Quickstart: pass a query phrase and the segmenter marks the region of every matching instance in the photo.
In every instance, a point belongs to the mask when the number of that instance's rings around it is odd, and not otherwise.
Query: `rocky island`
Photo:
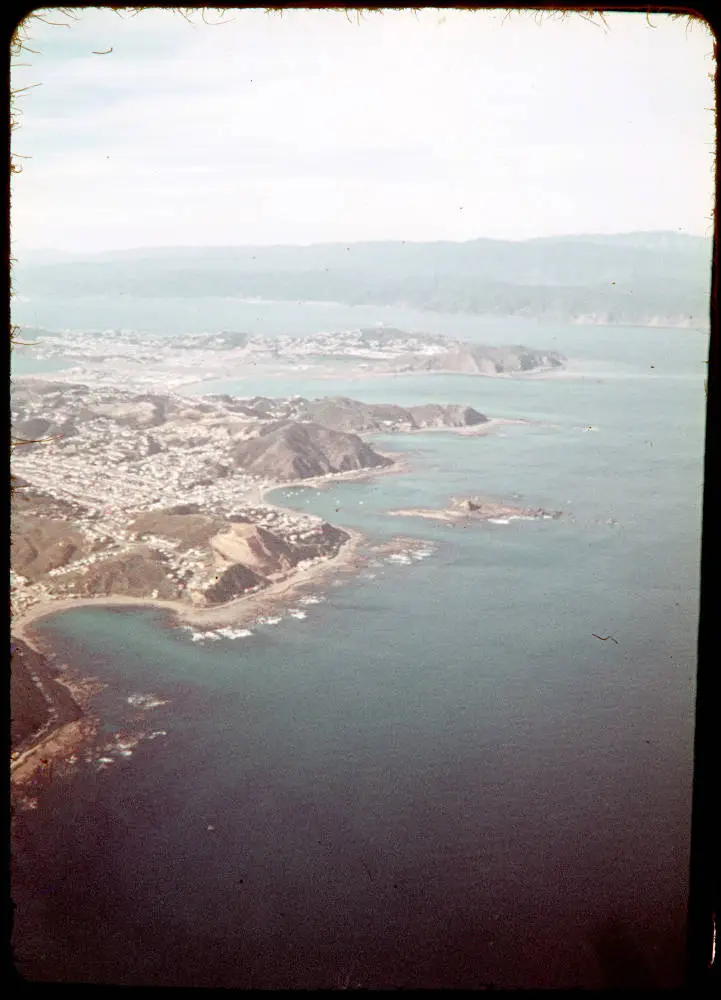
[[[549,512],[539,508],[526,508],[510,505],[481,497],[475,496],[468,498],[452,498],[447,507],[443,509],[406,509],[389,511],[390,516],[416,517],[451,523],[469,523],[486,521],[500,523],[505,523],[517,519],[558,519],[562,512]]]

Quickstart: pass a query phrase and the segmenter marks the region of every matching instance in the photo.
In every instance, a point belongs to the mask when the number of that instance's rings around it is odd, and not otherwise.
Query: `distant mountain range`
[[[461,243],[372,242],[260,247],[180,247],[111,251],[85,256],[46,251],[24,253],[14,271],[15,292],[32,297],[70,297],[117,295],[148,297],[228,297],[299,301],[335,301],[348,304],[399,305],[441,311],[534,317],[560,321],[701,327],[707,326],[712,248],[711,239],[670,232],[548,237],[519,242],[482,239]]]

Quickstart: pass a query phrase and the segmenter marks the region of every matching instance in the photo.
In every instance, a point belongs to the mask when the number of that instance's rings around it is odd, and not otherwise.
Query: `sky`
[[[153,246],[264,245],[389,239],[414,241],[528,238],[553,235],[659,230],[712,234],[714,129],[713,36],[704,21],[673,20],[668,14],[612,13],[589,20],[578,14],[429,9],[355,13],[345,11],[244,9],[194,12],[189,22],[179,12],[157,9],[136,13],[91,7],[72,16],[51,8],[23,24],[27,47],[13,62],[11,85],[18,90],[12,148],[23,171],[12,177],[11,230],[14,253],[43,248],[82,252]]]

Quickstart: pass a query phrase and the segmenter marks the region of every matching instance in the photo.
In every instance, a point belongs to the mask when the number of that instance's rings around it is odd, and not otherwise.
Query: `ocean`
[[[71,774],[52,781],[33,811],[17,813],[14,845],[15,956],[19,970],[31,980],[258,988],[676,986],[681,976],[689,849],[707,339],[695,331],[574,327],[362,308],[252,304],[265,315],[265,331],[305,333],[383,323],[492,343],[520,343],[564,351],[571,359],[567,372],[545,378],[492,379],[441,375],[303,381],[282,375],[252,383],[239,379],[197,391],[351,396],[368,401],[466,403],[494,417],[525,418],[476,437],[436,433],[381,436],[378,447],[404,456],[410,471],[366,481],[275,491],[271,501],[359,529],[376,541],[400,535],[426,542],[422,558],[374,556],[358,572],[324,580],[298,614],[248,627],[251,634],[197,641],[158,612],[85,608],[41,621],[35,632],[57,657],[107,685],[96,701],[104,723],[98,744]],[[562,512],[560,519],[459,526],[387,515],[387,510],[444,506],[452,495],[477,495]]]

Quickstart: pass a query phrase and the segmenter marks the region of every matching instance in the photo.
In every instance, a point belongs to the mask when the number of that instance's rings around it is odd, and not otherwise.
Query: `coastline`
[[[61,673],[48,662],[47,656],[37,646],[17,637],[39,657],[41,662],[32,664],[29,671],[23,657],[18,663],[11,662],[11,670],[25,673],[26,680],[31,680],[44,697],[49,709],[48,717],[33,733],[21,741],[12,751],[10,757],[11,790],[16,791],[23,787],[40,771],[47,780],[51,778],[54,764],[70,757],[97,734],[99,721],[90,711],[93,695],[103,687],[93,678]],[[19,803],[24,807],[33,808],[27,799]],[[13,649],[13,659],[17,651]]]
[[[289,597],[298,589],[324,577],[330,571],[347,567],[352,562],[365,538],[357,529],[342,528],[350,537],[335,556],[292,571],[285,577],[260,591],[244,595],[224,604],[207,607],[199,607],[183,601],[125,595],[102,595],[97,597],[46,599],[31,606],[11,620],[11,633],[38,653],[42,652],[32,631],[32,624],[42,619],[82,607],[151,608],[170,613],[181,623],[198,626],[207,625],[240,624],[251,614],[267,607],[274,608],[280,601]],[[378,454],[391,461],[392,465],[279,482],[268,482],[249,491],[246,502],[262,504],[284,513],[294,513],[291,509],[266,501],[266,495],[272,491],[303,487],[325,489],[337,482],[366,481],[379,475],[400,474],[409,470],[411,464],[397,454],[378,450]]]
[[[82,607],[118,607],[153,608],[171,613],[180,620],[190,625],[220,624],[236,624],[243,620],[244,614],[267,602],[270,606],[290,595],[296,587],[306,586],[332,569],[346,567],[356,555],[365,536],[355,528],[343,527],[343,531],[351,537],[335,555],[299,569],[295,568],[284,578],[259,591],[241,596],[223,604],[202,607],[182,601],[126,595],[102,595],[95,597],[74,597],[42,600],[11,619],[11,633],[40,653],[31,631],[32,624],[40,619]],[[262,504],[283,513],[296,513],[290,508],[286,508],[268,501],[265,495],[276,490],[307,487],[323,490],[338,482],[365,481],[379,475],[400,474],[409,470],[410,464],[396,453],[378,451],[379,455],[392,461],[393,465],[279,482],[267,482],[249,491],[245,499],[250,504]]]
[[[81,719],[58,726],[45,736],[37,743],[23,751],[17,758],[12,760],[10,769],[11,789],[19,790],[24,786],[44,767],[48,767],[47,776],[51,776],[50,766],[56,760],[74,755],[82,745],[92,739],[98,733],[98,720],[90,715],[84,715]]]
[[[524,425],[529,426],[540,422],[527,419],[519,418],[489,417],[485,422],[478,424],[449,427],[420,427],[401,432],[411,435],[417,435],[429,433],[449,433],[461,436],[479,436],[489,432],[500,426],[517,425]]]
[[[326,366],[321,363],[308,365],[315,370],[311,374],[313,379],[319,381],[336,381],[341,378],[349,382],[361,382],[376,379],[415,376],[432,377],[436,375],[475,377],[485,379],[506,379],[523,378],[531,374],[548,377],[559,370],[555,367],[537,367],[530,372],[520,371],[494,373],[488,372],[464,372],[451,369],[381,369],[367,369],[355,367],[348,371]],[[225,379],[222,372],[188,380],[174,382],[172,391],[178,395],[193,397],[216,394],[198,391],[206,384],[218,381],[243,381],[251,378],[254,373],[248,370],[243,374],[238,375],[232,380]],[[286,369],[279,367],[265,373],[268,378],[285,378],[288,373]],[[237,396],[239,398],[249,398],[253,393],[249,393],[248,397]]]
[[[289,602],[293,596],[329,575],[352,567],[365,536],[352,529],[344,529],[350,537],[335,556],[293,571],[289,576],[258,592],[242,596],[226,604],[204,608],[197,608],[183,602],[119,595],[42,601],[30,608],[11,624],[11,634],[39,654],[44,656],[43,643],[34,632],[33,626],[42,619],[83,607],[105,607],[135,610],[145,608],[168,614],[176,626],[185,625],[210,628],[247,623],[250,619],[276,609],[278,605]],[[77,754],[81,747],[94,738],[98,731],[99,721],[90,709],[90,698],[96,689],[96,681],[89,677],[70,680],[57,678],[68,690],[82,711],[81,718],[54,725],[41,731],[38,740],[11,758],[11,788],[18,792],[42,770],[48,779],[52,776],[52,765]],[[33,809],[31,799],[24,806]]]
[[[268,493],[278,490],[307,487],[324,490],[336,483],[368,481],[382,475],[401,474],[410,470],[410,464],[406,458],[401,456],[396,452],[385,452],[376,448],[376,453],[392,462],[392,465],[372,468],[366,468],[337,473],[330,473],[326,475],[263,485],[257,490],[258,502],[288,514],[294,511],[269,502],[265,499]],[[351,529],[345,528],[341,529],[351,534]]]
[[[518,508],[495,507],[491,505],[489,510],[467,511],[450,508],[446,509],[400,509],[388,511],[388,516],[419,518],[439,522],[464,525],[477,523],[494,522],[507,523],[511,520],[520,520],[557,519],[561,513],[540,512]]]
[[[363,558],[360,550],[368,539],[357,529],[343,527],[349,538],[335,555],[294,569],[283,578],[258,591],[244,595],[221,605],[199,607],[185,601],[113,594],[94,597],[76,597],[41,600],[11,620],[11,635],[24,642],[39,655],[46,655],[33,626],[43,619],[84,607],[127,609],[149,609],[167,614],[173,625],[211,629],[220,627],[250,624],[252,620],[276,610],[329,576],[355,569]],[[83,712],[78,720],[62,721],[38,734],[39,740],[11,758],[11,786],[16,790],[28,783],[42,768],[47,767],[46,776],[51,776],[52,761],[68,759],[98,732],[99,720],[92,714],[90,701],[97,682],[89,678],[58,679],[67,688]],[[293,511],[265,499],[271,491],[303,487],[325,490],[337,483],[370,481],[381,475],[402,474],[410,470],[410,463],[405,456],[376,449],[381,456],[390,460],[390,465],[283,482],[268,482],[250,491],[246,499],[250,503],[259,503],[283,512]],[[442,432],[484,434],[503,423],[524,423],[528,421],[492,418],[483,424],[457,428],[421,428],[411,433]]]
[[[201,626],[244,623],[249,615],[256,613],[266,605],[273,607],[279,602],[293,595],[296,590],[316,582],[330,571],[347,567],[357,554],[359,546],[366,537],[354,529],[343,528],[350,537],[335,556],[293,571],[287,576],[260,591],[244,595],[224,604],[202,607],[181,601],[125,595],[104,595],[96,597],[65,598],[38,602],[13,621],[11,626],[12,634],[39,652],[38,642],[32,631],[32,625],[41,619],[83,607],[148,608],[171,613],[177,620],[185,624]]]
[[[152,608],[170,613],[186,625],[239,624],[249,615],[265,605],[273,607],[282,600],[292,595],[295,590],[315,582],[330,571],[347,567],[357,555],[365,536],[355,528],[343,527],[349,538],[336,555],[300,568],[295,568],[284,578],[259,591],[241,596],[224,604],[201,607],[183,601],[125,595],[103,595],[96,597],[75,597],[43,600],[31,606],[11,621],[11,633],[39,652],[37,642],[32,633],[32,624],[40,619],[82,607],[111,607]],[[265,496],[274,490],[308,487],[323,490],[338,482],[365,481],[379,475],[400,474],[409,470],[409,463],[395,453],[377,452],[394,463],[390,466],[356,470],[282,482],[269,482],[249,492],[248,503],[259,503],[284,513],[295,513],[292,509],[267,501]]]
[[[360,546],[367,539],[356,529],[343,527],[349,538],[336,555],[293,571],[285,577],[260,591],[244,595],[222,605],[199,607],[183,601],[137,596],[111,594],[94,597],[76,597],[41,600],[11,620],[11,633],[37,652],[42,652],[31,626],[41,619],[83,607],[148,608],[167,612],[181,623],[198,626],[206,625],[241,624],[252,614],[275,606],[301,588],[315,582],[333,571],[348,567],[357,556]],[[410,470],[410,461],[396,452],[386,452],[376,449],[381,456],[390,460],[392,465],[279,482],[268,482],[250,491],[247,498],[248,502],[262,504],[284,513],[293,513],[291,509],[269,502],[266,498],[269,493],[279,490],[309,487],[320,490],[328,489],[336,483],[370,481],[381,475],[402,474]],[[468,436],[484,434],[501,425],[531,423],[527,420],[507,418],[491,418],[482,424],[465,427],[420,428],[403,433],[415,434],[448,432]]]

